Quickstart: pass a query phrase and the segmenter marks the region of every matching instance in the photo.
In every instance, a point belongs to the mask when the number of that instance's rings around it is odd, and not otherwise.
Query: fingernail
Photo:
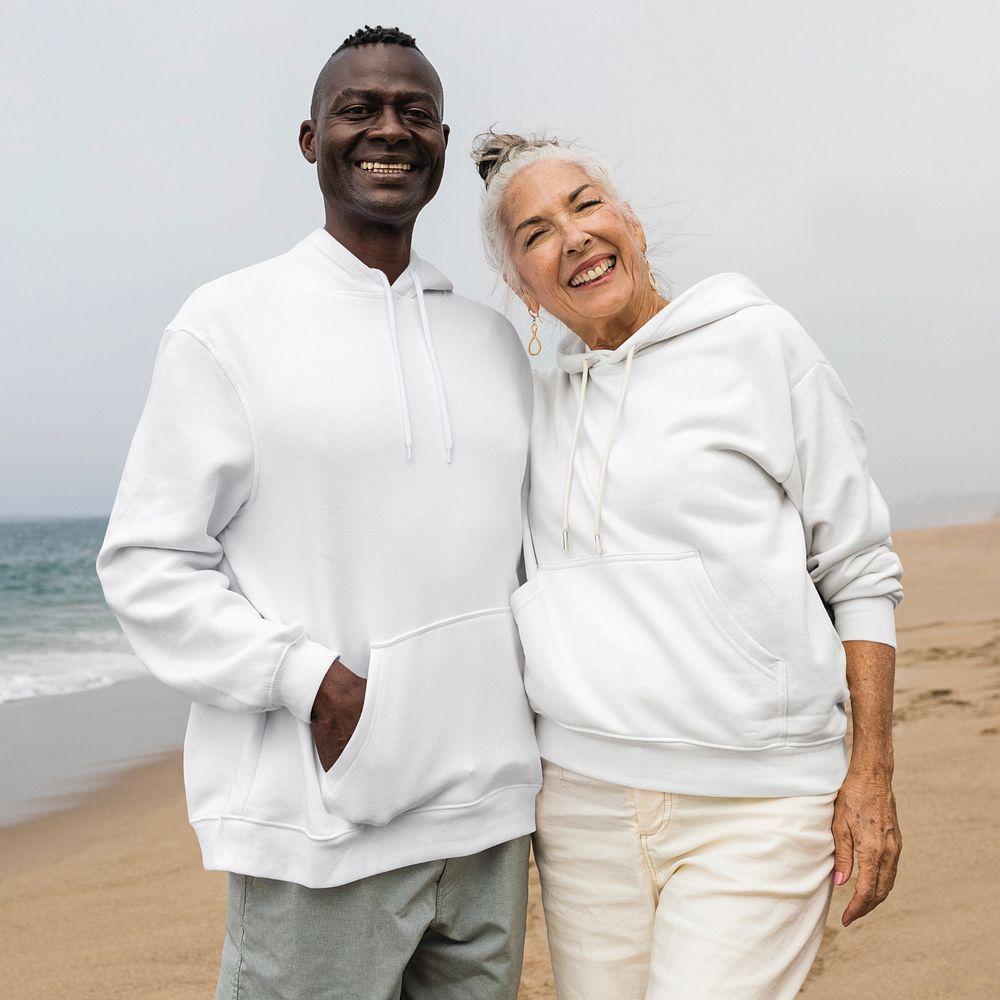
[[[835,871],[834,876],[834,886],[840,886],[844,884],[848,881],[847,875],[843,872],[839,871]]]

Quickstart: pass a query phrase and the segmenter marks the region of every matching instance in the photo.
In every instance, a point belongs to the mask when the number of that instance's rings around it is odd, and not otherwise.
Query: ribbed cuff
[[[288,647],[275,675],[272,685],[272,701],[276,706],[285,707],[297,718],[306,723],[310,722],[313,704],[320,685],[329,668],[339,654],[302,636]]]
[[[877,642],[896,647],[896,636],[894,618],[895,604],[891,598],[880,596],[868,598],[857,598],[834,603],[833,608],[836,629],[841,641],[858,640]]]

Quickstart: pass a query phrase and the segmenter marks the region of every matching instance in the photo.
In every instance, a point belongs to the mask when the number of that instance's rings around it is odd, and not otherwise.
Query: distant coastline
[[[1000,492],[981,491],[966,493],[932,493],[919,496],[887,497],[894,530],[907,530],[1000,520]],[[37,514],[15,512],[0,514],[0,524],[36,522],[40,523],[98,521],[108,522],[109,513],[61,513]]]
[[[1000,520],[1000,494],[983,492],[964,494],[929,494],[924,496],[888,500],[892,521],[892,530],[911,530],[923,528],[940,527]]]

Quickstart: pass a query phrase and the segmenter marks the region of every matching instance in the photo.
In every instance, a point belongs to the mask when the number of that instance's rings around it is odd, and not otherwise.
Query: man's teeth
[[[577,287],[595,280],[605,274],[615,266],[615,258],[606,258],[597,265],[587,271],[577,275],[572,278],[569,283],[572,287]]]
[[[396,173],[407,172],[411,170],[411,164],[407,163],[383,163],[372,161],[362,161],[360,164],[361,169],[372,172],[387,173]]]

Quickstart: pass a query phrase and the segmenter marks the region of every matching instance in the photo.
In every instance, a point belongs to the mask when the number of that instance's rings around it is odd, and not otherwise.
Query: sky
[[[1000,330],[995,303],[1000,261],[999,5],[991,0],[927,3],[920,0],[784,0],[617,3],[295,2],[4,0],[0,21],[0,150],[4,166],[0,203],[0,515],[102,514],[109,511],[163,328],[195,287],[222,274],[283,252],[323,221],[315,170],[302,159],[296,140],[318,68],[344,37],[363,24],[394,24],[414,35],[443,78],[451,140],[443,189],[418,221],[414,248],[445,271],[463,294],[505,305],[482,256],[477,224],[480,183],[467,156],[474,136],[490,126],[578,139],[608,162],[651,238],[651,261],[676,294],[713,272],[742,271],[798,318],[838,369],[866,426],[874,475],[891,503],[932,494],[1000,493],[998,450]],[[555,323],[543,323],[541,366],[552,364]],[[526,339],[528,317],[518,305],[509,314]]]

